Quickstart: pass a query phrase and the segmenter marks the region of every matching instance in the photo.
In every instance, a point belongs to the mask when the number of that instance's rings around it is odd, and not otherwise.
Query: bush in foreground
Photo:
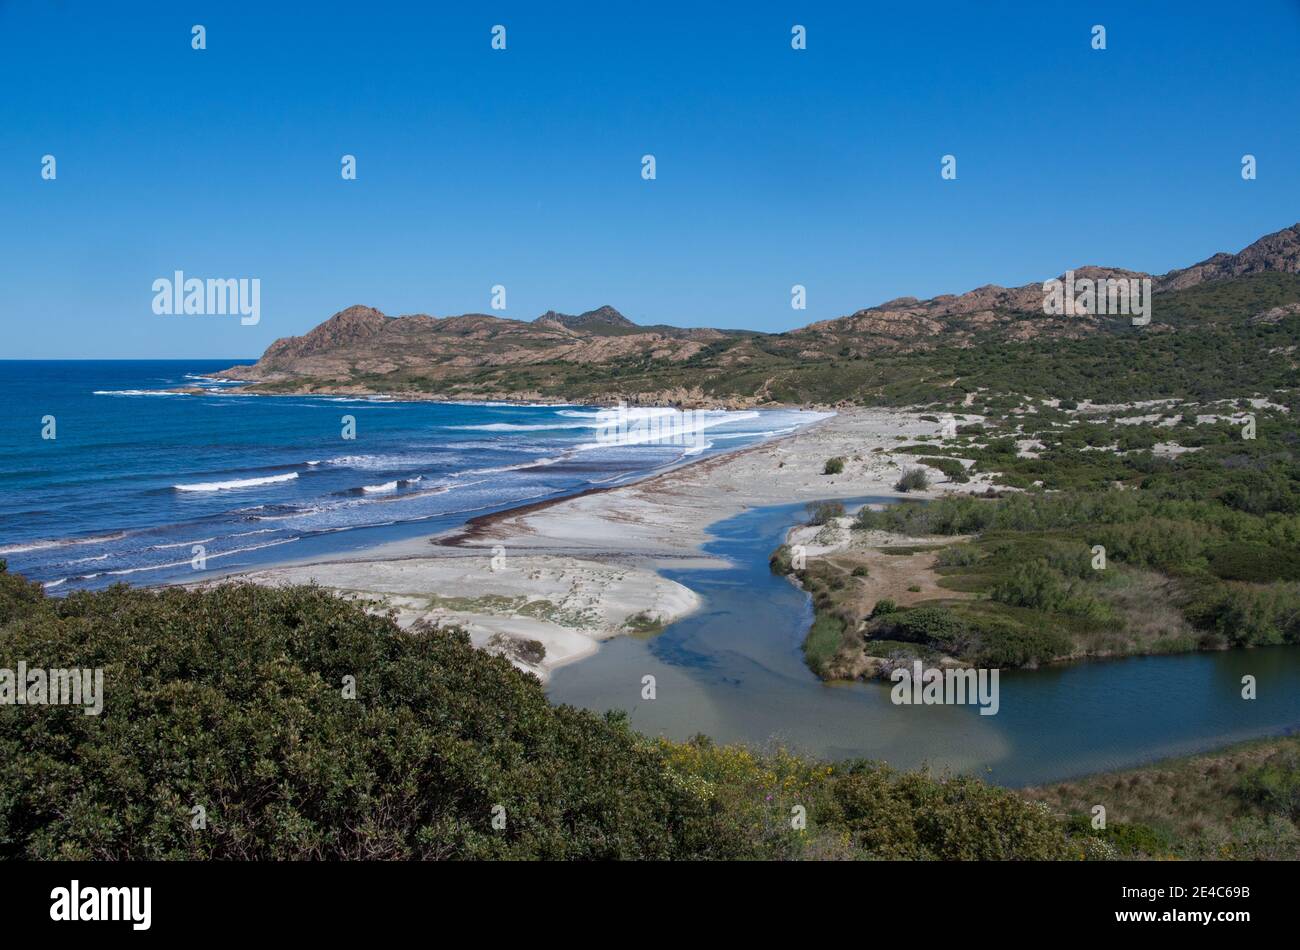
[[[111,589],[55,600],[0,565],[0,667],[103,667],[106,701],[99,717],[70,706],[0,706],[0,857],[43,859],[405,859],[409,858],[710,859],[824,857],[1056,858],[1065,853],[1063,823],[1012,793],[971,780],[895,772],[870,762],[830,765],[779,752],[764,756],[739,747],[651,740],[632,731],[621,713],[604,715],[549,703],[538,681],[499,657],[474,649],[459,629],[400,630],[392,620],[315,588],[227,584],[200,591]],[[791,828],[793,806],[806,807],[807,829]],[[207,828],[191,829],[193,807],[205,809]],[[355,677],[355,699],[345,696],[345,677]]]

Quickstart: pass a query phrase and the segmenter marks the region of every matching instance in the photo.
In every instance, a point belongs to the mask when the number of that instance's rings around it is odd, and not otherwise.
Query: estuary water
[[[617,638],[603,644],[594,656],[554,671],[548,689],[551,700],[598,710],[625,709],[638,731],[682,739],[697,733],[762,746],[777,742],[818,757],[880,759],[900,767],[969,772],[1008,786],[1042,783],[1199,751],[1256,736],[1281,733],[1300,727],[1300,649],[1286,647],[1101,661],[1000,674],[1000,708],[996,715],[981,716],[975,706],[893,705],[887,682],[823,684],[804,666],[800,646],[813,615],[808,595],[769,571],[768,557],[804,513],[802,504],[753,510],[715,525],[707,551],[731,563],[724,569],[663,570],[664,574],[700,593],[705,606],[652,639]],[[1243,700],[1241,680],[1247,674],[1257,677],[1258,699]],[[642,700],[642,677],[655,676],[656,698]]]

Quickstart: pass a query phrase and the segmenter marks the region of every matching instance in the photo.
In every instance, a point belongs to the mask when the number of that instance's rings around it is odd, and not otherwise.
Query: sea
[[[123,582],[146,585],[193,581],[199,565],[205,576],[348,552],[456,527],[473,516],[640,479],[680,465],[792,432],[826,414],[791,409],[681,412],[672,409],[415,401],[384,397],[246,395],[211,374],[245,361],[0,361],[0,559],[54,594]],[[202,396],[168,392],[181,387],[199,388]]]

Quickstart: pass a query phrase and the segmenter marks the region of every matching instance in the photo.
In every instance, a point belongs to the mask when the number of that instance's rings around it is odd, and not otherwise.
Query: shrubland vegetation
[[[844,558],[813,558],[797,577],[812,595],[817,617],[805,648],[811,667],[821,675],[862,675],[862,664],[839,662],[860,654],[892,661],[949,656],[972,664],[1016,667],[1085,657],[1300,643],[1300,429],[1293,417],[1300,405],[1292,394],[1274,394],[1281,408],[1225,399],[1202,407],[1175,401],[1135,409],[1066,411],[1038,400],[985,397],[980,422],[958,426],[956,438],[921,441],[894,449],[934,467],[937,460],[1010,489],[978,496],[952,494],[923,503],[905,502],[879,510],[862,508],[852,526],[930,540],[939,587],[953,592],[883,617],[869,611],[845,575],[852,568]],[[893,546],[880,553],[910,553],[924,549]],[[1254,420],[1253,438],[1245,437],[1247,412]],[[773,569],[791,573],[777,558]]]
[[[1160,762],[1134,770],[1099,775],[1027,790],[1026,795],[1065,816],[1073,843],[1094,857],[1253,860],[1297,860],[1300,850],[1300,736],[1254,740],[1214,752]],[[1106,828],[1093,828],[1093,808],[1100,803],[1106,810]]]
[[[998,609],[1004,620],[1039,623],[1066,631],[1074,643],[1065,653],[1150,651],[1300,643],[1300,430],[1287,412],[1253,409],[1256,422],[1255,439],[1241,438],[1242,421],[1167,425],[1085,421],[1072,426],[1027,414],[1003,418],[991,432],[1013,430],[1017,438],[1036,438],[1043,447],[1038,458],[1021,458],[990,446],[1017,439],[983,434],[983,447],[950,446],[950,452],[976,458],[974,470],[1000,469],[999,481],[1014,482],[1036,475],[1030,491],[993,499],[949,495],[924,505],[897,505],[882,511],[862,510],[855,524],[909,535],[974,536],[974,542],[936,562],[948,588],[987,595],[979,610]],[[1156,457],[1149,449],[1159,440],[1196,451]],[[1176,616],[1164,619],[1162,631],[1141,628],[1162,605]],[[1081,452],[1079,445],[1117,446],[1109,451]],[[1059,484],[1060,491],[1043,490],[1050,481]]]
[[[460,630],[429,627],[403,631],[388,617],[314,587],[269,588],[243,584],[149,592],[122,586],[55,599],[0,565],[0,667],[103,667],[106,699],[99,717],[70,706],[0,706],[0,857],[11,859],[793,859],[1042,860],[1183,855],[1234,858],[1297,856],[1297,739],[1021,793],[986,785],[977,779],[898,771],[874,762],[821,763],[784,751],[651,739],[633,731],[622,713],[600,714],[549,704],[539,682],[500,657],[473,648]],[[1111,830],[1098,834],[1077,816],[1099,800],[1109,803]],[[1170,772],[1214,775],[1214,784],[1170,802],[1188,783],[1163,779]],[[196,804],[206,809],[206,829],[190,825]],[[806,828],[791,826],[796,804],[806,809]],[[342,684],[355,676],[356,698],[346,698]],[[492,826],[496,805],[506,824]]]
[[[766,754],[698,739],[681,743],[650,739],[631,730],[622,713],[598,714],[549,703],[539,682],[500,657],[473,648],[460,630],[425,627],[403,632],[390,618],[312,587],[269,588],[246,584],[147,592],[122,586],[52,598],[0,565],[0,666],[104,668],[105,702],[99,717],[70,706],[0,706],[0,857],[39,859],[402,859],[406,858],[685,859],[857,858],[1056,859],[1072,852],[1064,823],[1045,808],[970,778],[899,772],[870,762],[822,763],[777,750]],[[206,810],[206,828],[191,827],[194,806]],[[792,826],[795,805],[806,809],[806,829]],[[345,677],[355,677],[355,699],[344,695]]]

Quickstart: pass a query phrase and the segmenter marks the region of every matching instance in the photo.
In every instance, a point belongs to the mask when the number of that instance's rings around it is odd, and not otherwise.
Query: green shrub
[[[1213,634],[1223,642],[1235,646],[1255,646],[1287,643],[1300,645],[1300,583],[1282,582],[1261,589],[1223,584],[1205,589],[1185,609],[1188,619],[1197,626]]]
[[[902,492],[907,492],[917,490],[926,490],[929,486],[928,474],[921,468],[914,468],[907,471],[894,486],[895,490]]]
[[[916,607],[896,611],[885,618],[883,630],[890,638],[929,645],[948,653],[959,654],[966,643],[966,623],[946,607]]]
[[[1092,827],[1090,814],[1075,814],[1068,819],[1067,827],[1071,835],[1083,839],[1108,841],[1117,853],[1131,856],[1162,857],[1170,853],[1174,843],[1167,834],[1147,825],[1133,822],[1109,822],[1105,829],[1096,829]]]
[[[1300,581],[1300,552],[1252,542],[1236,541],[1214,547],[1206,551],[1210,571],[1222,579],[1265,583],[1278,580]]]
[[[837,456],[827,459],[824,465],[823,475],[836,475],[842,473],[844,469],[845,459]]]
[[[870,615],[870,618],[876,618],[895,613],[898,609],[896,603],[890,599],[881,599],[876,602]]]
[[[1009,577],[994,587],[991,593],[992,599],[1013,606],[1020,606],[1047,611],[1059,610],[1064,604],[1069,595],[1069,591],[1059,574],[1041,558],[1014,567]]]
[[[1054,860],[1065,856],[1060,824],[1044,806],[1028,803],[967,777],[949,778],[937,783],[921,773],[897,773],[885,766],[862,763],[836,784],[825,815],[847,830],[856,844],[871,854],[888,859],[967,860]]]
[[[1236,791],[1240,798],[1271,813],[1279,814],[1293,821],[1300,821],[1300,757],[1291,754],[1275,756],[1262,764],[1253,767],[1239,779]]]
[[[0,858],[111,860],[177,859],[516,858],[642,858],[755,856],[749,838],[715,831],[711,805],[669,773],[656,746],[613,720],[566,706],[550,706],[538,681],[503,659],[473,648],[460,630],[421,628],[409,631],[317,588],[229,584],[202,591],[111,589],[36,600],[20,578],[0,574],[0,665],[104,668],[105,707],[98,717],[69,706],[0,708]],[[190,810],[197,803],[207,808],[208,832],[193,833]],[[510,816],[505,830],[492,829],[492,808],[500,803]],[[344,677],[355,677],[356,699],[343,695]]]
[[[938,469],[952,482],[964,483],[969,481],[969,477],[963,464],[955,458],[923,457],[917,460],[923,464]]]
[[[772,554],[769,559],[769,565],[772,572],[779,575],[787,575],[793,571],[792,554],[791,546],[782,543]]]
[[[940,550],[936,558],[936,566],[941,567],[963,567],[972,565],[979,560],[979,552],[971,545],[967,544],[949,545]]]
[[[1071,650],[1070,638],[1063,633],[1044,625],[1040,627],[1027,627],[1004,618],[984,617],[971,621],[969,635],[971,642],[965,658],[976,665],[984,667],[1013,668],[1038,665],[1069,654]]]
[[[830,614],[818,612],[803,644],[803,651],[806,663],[813,672],[820,676],[824,675],[830,662],[838,652],[842,644],[845,627],[844,621]]]

